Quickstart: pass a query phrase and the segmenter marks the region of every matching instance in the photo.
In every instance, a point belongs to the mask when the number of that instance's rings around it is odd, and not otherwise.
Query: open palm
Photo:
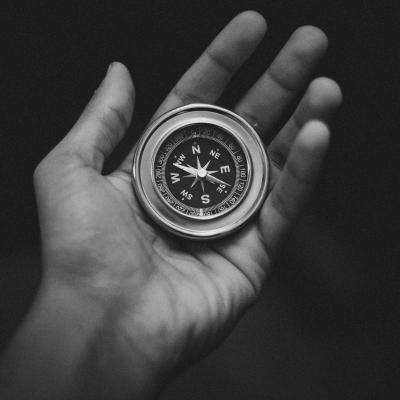
[[[269,68],[240,100],[234,110],[250,122],[266,142],[272,163],[270,192],[257,218],[240,231],[224,239],[207,242],[195,242],[171,236],[153,224],[142,211],[137,202],[131,184],[132,154],[108,177],[101,174],[103,162],[122,138],[131,120],[134,101],[134,88],[127,69],[120,63],[112,64],[103,82],[77,123],[59,145],[42,161],[35,173],[35,185],[39,207],[45,269],[44,286],[62,287],[73,293],[77,302],[91,303],[98,314],[102,332],[92,347],[94,360],[107,359],[106,367],[99,362],[94,368],[103,369],[102,376],[111,376],[120,383],[136,373],[132,360],[138,360],[160,375],[167,375],[209,351],[226,335],[248,306],[257,298],[264,280],[285,237],[310,193],[318,173],[329,139],[327,123],[341,101],[340,90],[334,82],[326,78],[315,79],[305,90],[314,68],[327,48],[326,36],[318,28],[302,27],[295,32]],[[233,74],[250,55],[265,34],[266,25],[262,17],[254,12],[245,12],[233,19],[181,79],[156,112],[154,118],[173,108],[194,102],[215,103]],[[305,89],[304,94],[294,113],[276,136],[276,127],[278,122]],[[116,366],[124,377],[116,377]]]

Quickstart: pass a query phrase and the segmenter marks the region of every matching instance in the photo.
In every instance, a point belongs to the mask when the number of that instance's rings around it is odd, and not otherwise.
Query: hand
[[[103,163],[123,136],[130,123],[134,104],[134,88],[127,69],[119,63],[112,64],[105,79],[75,126],[41,163],[35,172],[35,185],[39,210],[43,250],[44,273],[42,289],[27,326],[48,326],[41,350],[41,359],[52,358],[52,369],[41,382],[52,379],[58,382],[58,390],[68,391],[68,379],[61,381],[57,374],[74,376],[70,369],[80,370],[81,389],[87,398],[106,398],[111,392],[115,398],[152,396],[166,378],[183,366],[196,360],[211,350],[227,335],[246,309],[254,302],[284,240],[311,192],[329,142],[327,123],[341,102],[340,90],[333,81],[323,77],[312,81],[291,117],[277,133],[277,123],[303,90],[327,47],[327,38],[315,27],[302,27],[295,32],[269,68],[241,99],[234,109],[252,124],[267,144],[272,164],[272,187],[257,219],[234,235],[221,240],[201,243],[174,238],[152,224],[138,205],[131,184],[132,152],[117,170],[106,176],[101,175]],[[265,20],[256,12],[245,12],[234,18],[179,81],[156,112],[154,118],[173,108],[193,102],[215,103],[234,73],[253,51],[264,35],[266,28]],[[38,382],[39,367],[32,372],[32,380]]]

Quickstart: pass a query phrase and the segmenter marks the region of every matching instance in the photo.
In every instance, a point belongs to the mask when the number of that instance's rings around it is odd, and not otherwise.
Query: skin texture
[[[121,63],[112,63],[103,81],[78,121],[67,135],[37,167],[34,177],[41,227],[44,270],[43,283],[33,308],[14,338],[3,360],[3,398],[97,398],[154,398],[169,378],[216,347],[238,321],[243,313],[257,298],[279,250],[313,188],[329,141],[328,123],[341,101],[341,93],[336,83],[327,78],[318,78],[310,83],[313,71],[327,48],[327,38],[317,27],[302,27],[295,31],[269,68],[244,95],[234,110],[254,125],[266,143],[272,162],[272,188],[256,220],[234,235],[222,240],[200,243],[174,238],[155,227],[138,206],[131,184],[132,152],[119,168],[107,176],[101,174],[103,162],[122,138],[131,121],[135,98],[134,87],[127,69]],[[179,81],[155,113],[154,118],[173,108],[194,102],[215,103],[232,76],[251,54],[265,34],[266,24],[262,16],[249,10],[237,16],[229,23]],[[273,127],[303,91],[305,92],[294,113],[278,133]]]

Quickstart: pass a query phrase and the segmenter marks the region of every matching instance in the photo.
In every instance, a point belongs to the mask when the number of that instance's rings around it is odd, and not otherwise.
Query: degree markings
[[[188,215],[206,216],[219,214],[239,202],[241,197],[246,191],[248,167],[246,163],[239,163],[237,159],[236,155],[242,153],[243,158],[246,159],[243,149],[225,133],[220,133],[215,126],[210,129],[201,125],[197,131],[184,129],[180,130],[179,135],[173,134],[166,143],[162,144],[158,153],[157,162],[162,169],[161,174],[157,173],[155,177],[156,181],[161,183],[161,189],[158,185],[159,192],[173,208],[182,213]],[[193,173],[196,169],[196,177],[198,168],[194,168],[192,158],[188,158],[188,155],[182,147],[183,152],[179,152],[177,146],[187,141],[193,141],[187,145],[186,149],[191,156],[201,154],[203,158],[202,162],[206,161],[204,158],[206,153],[209,158],[219,161],[220,153],[216,158],[215,155],[220,152],[220,148],[211,144],[211,150],[204,150],[201,144],[195,140],[201,137],[205,139],[209,138],[216,143],[223,143],[223,147],[232,158],[229,158],[229,162],[236,166],[234,171],[226,162],[226,158],[221,159],[222,163],[220,162],[216,171],[211,171],[212,165],[208,173],[215,172],[228,176],[234,173],[235,178],[235,182],[231,189],[231,194],[219,203],[204,209],[195,204],[194,208],[187,203],[194,199],[192,195],[189,199],[190,189],[190,179],[187,183],[185,191],[189,194],[185,196],[179,195],[184,186],[180,185],[179,192],[175,190],[171,193],[168,186],[177,185],[184,182],[183,178],[189,178],[196,179]],[[181,171],[177,170],[173,172],[169,171],[168,178],[166,167],[170,154],[175,161],[171,164],[176,168],[178,168],[175,163],[185,166],[185,164],[192,169],[191,173],[183,175]],[[212,188],[209,184],[205,185],[205,180],[199,179],[201,186],[200,195],[197,188],[196,196],[203,197]],[[216,190],[220,188],[220,184],[207,180]],[[239,170],[244,167],[246,168],[246,176],[241,175]],[[223,190],[218,193],[228,195],[228,190]],[[178,158],[178,154],[173,154],[176,148],[180,154]],[[243,190],[237,190],[238,184]],[[185,202],[176,201],[178,195],[180,200]],[[191,137],[185,136],[186,133],[189,133]],[[229,177],[228,182],[233,179]]]

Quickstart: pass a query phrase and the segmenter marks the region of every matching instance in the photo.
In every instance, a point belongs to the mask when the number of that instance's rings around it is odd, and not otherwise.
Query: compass
[[[252,218],[263,202],[267,193],[269,172],[269,162],[262,143],[254,129],[242,118],[233,112],[217,106],[205,104],[191,104],[173,110],[163,115],[148,126],[136,146],[132,172],[132,180],[138,199],[149,216],[158,224],[170,232],[190,239],[209,239],[223,237],[237,230]]]

